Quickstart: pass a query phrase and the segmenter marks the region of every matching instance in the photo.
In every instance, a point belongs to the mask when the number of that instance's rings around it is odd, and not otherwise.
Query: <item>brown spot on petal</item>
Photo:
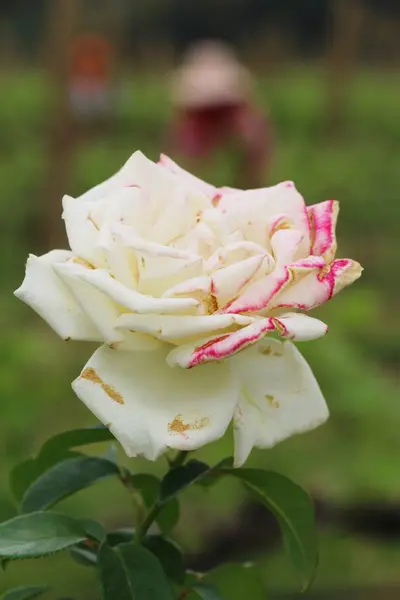
[[[93,383],[100,385],[104,392],[113,400],[121,405],[125,404],[122,395],[118,392],[111,386],[105,383],[96,372],[93,368],[87,366],[81,374],[81,378],[92,382]]]
[[[94,269],[94,266],[86,260],[79,257],[75,257],[70,261],[76,264],[78,264],[85,267],[89,269]]]
[[[280,407],[280,403],[279,402],[274,396],[270,394],[266,394],[265,397],[265,398],[269,404],[272,408],[278,408]]]
[[[99,226],[97,224],[94,220],[92,216],[92,215],[89,214],[87,218],[87,220],[91,222],[98,231],[100,230]]]
[[[220,193],[216,193],[212,199],[212,205],[215,207],[217,207],[222,197],[222,194]]]
[[[185,433],[188,431],[199,430],[207,426],[210,422],[209,417],[204,417],[192,423],[185,423],[183,420],[183,415],[179,414],[168,424],[168,431],[175,433]]]
[[[271,346],[260,346],[259,348],[259,352],[263,355],[267,356],[271,355],[272,351],[272,350]]]
[[[205,297],[204,302],[203,300],[206,313],[207,314],[212,314],[218,310],[218,302],[216,297],[212,294],[208,295],[210,296]]]
[[[71,341],[71,337],[69,336],[67,337],[66,337],[64,341],[68,342]]]

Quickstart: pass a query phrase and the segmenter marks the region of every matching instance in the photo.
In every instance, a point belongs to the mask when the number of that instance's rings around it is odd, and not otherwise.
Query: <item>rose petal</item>
[[[96,287],[89,281],[85,277],[86,272],[95,273],[90,269],[74,262],[59,264],[55,264],[54,268],[58,276],[67,287],[86,316],[102,334],[102,340],[111,343],[123,340],[122,333],[115,330],[116,322],[121,313],[121,308],[108,296]]]
[[[93,287],[94,291],[98,290],[107,298],[117,306],[125,308],[138,313],[150,313],[154,314],[161,313],[168,314],[181,313],[197,307],[199,303],[195,300],[190,298],[153,298],[137,292],[126,287],[111,277],[105,270],[99,269],[91,270],[77,264],[69,264],[62,265],[61,274],[63,278],[67,276],[71,278],[88,284]]]
[[[93,219],[91,213],[92,207],[91,203],[82,203],[81,200],[68,196],[64,196],[62,201],[63,207],[63,211],[62,218],[64,219],[68,239],[70,247],[74,254],[98,266],[104,266],[104,258],[101,250],[97,246],[97,242],[100,228],[100,224]]]
[[[310,273],[319,273],[321,269],[325,266],[325,261],[319,257],[309,257],[286,266],[279,266],[273,271],[261,279],[249,285],[238,298],[227,304],[218,311],[222,313],[261,312],[265,313],[269,309],[276,307],[277,297],[284,289],[289,288],[294,281],[299,281]]]
[[[235,220],[237,226],[244,234],[246,240],[253,241],[268,249],[267,242],[270,221],[282,212],[289,217],[293,223],[295,229],[299,230],[304,236],[299,248],[299,256],[306,257],[310,252],[310,227],[306,207],[303,198],[292,184],[289,188],[286,182],[271,187],[226,194],[219,201],[218,207],[226,216]]]
[[[161,154],[158,164],[175,175],[186,185],[200,191],[210,198],[214,196],[217,190],[215,186],[209,184],[185,170],[176,163],[170,158],[164,154]]]
[[[212,276],[212,294],[216,297],[218,306],[224,305],[238,295],[241,291],[253,278],[260,269],[263,264],[265,258],[265,254],[259,256],[255,256],[235,263],[226,267],[221,268],[215,271]]]
[[[212,286],[212,282],[211,277],[204,275],[192,278],[173,286],[165,291],[162,297],[166,298],[171,297],[189,296],[200,300],[205,295],[209,296],[211,294]]]
[[[296,281],[290,286],[285,287],[281,293],[275,297],[270,305],[270,309],[286,307],[290,307],[305,310],[309,310],[329,300],[345,287],[349,285],[359,278],[362,272],[362,267],[355,261],[348,259],[338,259],[325,268],[310,272],[304,277]]]
[[[328,329],[327,325],[318,319],[299,313],[285,313],[278,318],[273,317],[274,324],[281,337],[290,339],[298,342],[316,339],[323,336],[327,333]]]
[[[290,264],[301,258],[299,250],[305,236],[299,231],[295,229],[280,229],[273,234],[270,241],[272,249],[272,252],[277,264]]]
[[[238,395],[228,364],[206,365],[194,370],[171,369],[164,360],[169,346],[165,345],[161,350],[150,352],[126,352],[113,350],[104,346],[95,352],[73,385],[74,392],[102,422],[107,425],[122,445],[128,456],[143,456],[153,461],[168,447],[183,450],[194,450],[222,436],[231,420]]]
[[[14,292],[17,297],[30,306],[53,328],[59,336],[66,340],[70,339],[92,341],[102,341],[103,337],[100,332],[81,308],[70,291],[57,275],[53,268],[56,263],[64,263],[73,256],[71,252],[54,250],[40,257],[30,255],[27,262],[25,278],[21,286]]]
[[[241,398],[236,408],[234,426],[235,448],[235,466],[240,466],[245,462],[253,447],[270,448],[286,438],[315,428],[325,422],[329,415],[326,404],[319,387],[309,366],[294,345],[269,339],[231,358],[232,369],[241,385]]]
[[[181,283],[188,279],[200,276],[202,273],[202,261],[201,257],[196,257],[187,259],[164,257],[149,257],[139,256],[138,264],[139,274],[139,278],[138,291],[144,294],[158,297],[162,296],[164,292],[173,286]]]
[[[287,313],[279,317],[270,317],[262,319],[254,319],[250,322],[244,321],[250,317],[236,315],[238,320],[233,322],[243,327],[238,330],[222,334],[215,334],[201,340],[185,343],[182,335],[179,347],[172,349],[167,358],[168,363],[172,366],[179,366],[183,368],[191,368],[204,363],[226,359],[250,346],[255,344],[271,333],[277,332],[281,337],[297,341],[305,341],[319,338],[326,334],[327,330],[326,324],[319,320],[302,314],[294,313]],[[130,315],[120,317],[123,322],[129,323]],[[219,315],[208,316],[210,325]],[[138,331],[150,332],[149,330],[139,329]],[[160,320],[160,328],[163,332],[162,324]],[[234,315],[223,315],[232,318]]]
[[[324,257],[327,262],[330,262],[334,259],[336,251],[336,241],[335,230],[339,209],[339,202],[330,200],[308,207],[308,213],[311,226],[311,235],[312,239],[311,254]]]
[[[225,359],[242,350],[248,346],[256,343],[270,332],[275,330],[276,324],[272,318],[268,318],[257,320],[251,324],[233,333],[228,333],[211,337],[200,342],[194,342],[190,344],[185,344],[171,350],[166,360],[170,366],[179,366],[183,368],[191,368],[200,364]]]
[[[265,248],[253,242],[243,241],[238,241],[219,248],[205,263],[205,268],[206,272],[211,273],[217,268],[226,267],[240,261],[244,260],[253,256],[267,255]],[[270,256],[271,266],[274,262],[272,256]]]
[[[159,339],[172,343],[177,343],[177,340],[183,340],[194,336],[203,337],[215,334],[220,330],[227,330],[234,327],[241,327],[246,326],[254,322],[254,318],[240,315],[216,315],[196,316],[154,315],[123,314],[118,320],[116,328],[149,334]]]

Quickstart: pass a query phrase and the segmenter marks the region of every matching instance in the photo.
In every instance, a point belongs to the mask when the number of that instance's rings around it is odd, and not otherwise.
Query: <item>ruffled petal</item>
[[[68,239],[70,247],[74,254],[98,266],[104,266],[104,258],[101,249],[97,247],[100,225],[93,218],[91,213],[92,207],[91,203],[84,203],[79,199],[68,196],[63,196],[63,211],[62,218],[64,219]]]
[[[172,366],[179,366],[186,369],[190,369],[200,364],[222,360],[227,358],[251,345],[256,343],[270,332],[275,330],[276,324],[272,318],[258,319],[251,324],[235,332],[216,336],[189,344],[184,344],[172,349],[167,358],[168,364]]]
[[[217,188],[213,185],[209,184],[193,175],[181,167],[170,158],[162,153],[161,155],[158,164],[175,175],[187,186],[197,189],[203,193],[210,198],[213,198],[217,192]]]
[[[270,309],[288,307],[304,310],[309,310],[329,300],[336,294],[344,288],[352,283],[361,276],[362,268],[358,262],[348,259],[339,259],[317,271],[309,272],[306,276],[296,281],[290,286],[285,287],[279,295],[275,297],[270,305]]]
[[[254,345],[268,335],[274,332],[278,333],[280,337],[298,341],[304,341],[316,339],[326,334],[327,330],[326,324],[319,320],[302,314],[294,313],[287,313],[279,317],[273,317],[253,319],[250,323],[245,321],[250,317],[238,315],[222,315],[231,318],[236,316],[237,320],[231,323],[242,327],[236,331],[211,336],[202,340],[189,343],[184,342],[170,352],[167,358],[168,363],[172,366],[179,366],[183,368],[191,368],[204,363],[226,359],[250,346]],[[214,317],[216,324],[218,315],[208,317],[210,326]],[[120,318],[129,324],[130,316]],[[150,332],[146,329],[141,330],[136,331]],[[193,327],[196,322],[193,316]],[[221,326],[224,321],[220,321]]]
[[[245,288],[244,292],[231,302],[229,302],[218,311],[222,313],[263,312],[274,308],[278,305],[278,300],[285,289],[294,290],[294,282],[299,282],[306,278],[307,275],[312,274],[317,275],[325,265],[325,261],[321,257],[310,257],[300,260],[290,265],[283,265],[279,266],[270,273],[261,279],[251,284]]]
[[[276,329],[281,337],[296,341],[296,342],[312,340],[322,337],[327,333],[328,327],[325,323],[317,319],[301,313],[286,313],[278,317],[273,318]]]
[[[299,249],[305,236],[299,231],[295,229],[280,229],[273,234],[270,241],[273,255],[278,265],[279,264],[290,264],[301,258],[299,255]]]
[[[303,198],[296,189],[292,182],[285,182],[271,187],[226,194],[219,200],[218,209],[222,211],[226,217],[234,219],[238,227],[244,234],[246,240],[255,242],[268,249],[268,235],[271,221],[275,219],[277,215],[284,214],[292,221],[293,227],[303,233],[303,238],[298,250],[300,257],[307,257],[310,253],[310,226],[306,206]]]
[[[116,280],[106,271],[102,269],[89,269],[77,264],[69,263],[62,266],[60,273],[63,278],[68,277],[85,283],[102,293],[105,297],[114,303],[117,307],[121,307],[120,312],[127,312],[121,308],[141,314],[155,314],[159,313],[164,314],[184,313],[189,310],[196,308],[200,303],[194,299],[188,298],[153,298],[137,292],[128,288]]]
[[[315,428],[325,422],[329,414],[324,398],[310,368],[295,346],[288,342],[283,343],[275,340],[264,340],[263,342],[231,359],[232,370],[237,377],[241,387],[241,398],[236,409],[234,423],[235,453],[235,466],[240,466],[245,462],[253,447],[269,448],[292,436]]]
[[[263,254],[240,261],[226,267],[221,268],[215,271],[212,276],[212,292],[217,301],[217,306],[223,306],[239,294],[242,290],[253,278],[261,268],[265,258],[265,254]]]
[[[124,330],[149,334],[159,339],[167,342],[176,344],[185,339],[196,337],[204,338],[205,336],[212,335],[222,330],[228,330],[245,326],[255,322],[253,317],[238,315],[213,315],[197,316],[153,315],[124,314],[118,319],[117,328]]]
[[[95,352],[79,376],[73,383],[74,392],[102,422],[107,425],[122,445],[128,456],[142,456],[153,461],[169,447],[181,450],[193,450],[219,438],[223,435],[232,417],[238,398],[238,391],[227,363],[208,365],[190,371],[170,368],[164,360],[169,347],[165,344],[161,350],[146,352],[130,352],[114,350],[104,346]]]
[[[335,256],[337,244],[336,243],[335,229],[339,210],[339,203],[333,200],[329,200],[309,207],[307,209],[311,227],[311,237],[312,241],[311,250],[311,254],[324,257],[327,262],[331,262]]]
[[[71,252],[59,250],[54,250],[40,257],[30,255],[27,262],[25,278],[22,284],[15,292],[16,296],[35,310],[56,332],[59,336],[66,340],[70,339],[92,341],[102,341],[103,337],[86,313],[82,309],[68,288],[54,271],[54,265],[68,261],[73,256]]]
[[[101,334],[101,339],[108,343],[112,343],[122,341],[123,337],[121,332],[115,330],[115,325],[118,318],[121,314],[121,308],[108,296],[103,291],[92,285],[86,276],[86,272],[94,273],[94,271],[87,267],[76,262],[73,260],[66,263],[58,263],[54,265],[55,271],[81,308],[83,312]]]

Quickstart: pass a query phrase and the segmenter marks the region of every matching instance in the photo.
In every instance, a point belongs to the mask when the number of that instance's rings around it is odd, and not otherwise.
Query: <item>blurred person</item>
[[[271,153],[271,128],[267,119],[255,104],[252,91],[252,77],[249,71],[239,62],[230,48],[221,42],[213,41],[204,41],[194,45],[188,52],[181,66],[172,77],[172,100],[174,112],[169,133],[169,143],[173,154],[180,154],[192,159],[205,160],[215,149],[237,146],[240,151],[242,164],[238,170],[239,178],[236,184],[242,187],[258,187],[265,185]]]
[[[72,112],[78,118],[88,119],[105,117],[109,114],[111,107],[111,48],[107,40],[100,35],[92,34],[84,34],[75,38],[72,44],[69,80],[69,95]]]

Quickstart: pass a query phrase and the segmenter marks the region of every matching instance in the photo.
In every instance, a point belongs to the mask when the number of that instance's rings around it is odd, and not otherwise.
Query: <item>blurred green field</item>
[[[323,340],[300,344],[320,382],[332,411],[329,423],[311,434],[293,439],[269,452],[253,452],[249,464],[267,466],[288,475],[310,490],[344,503],[364,499],[400,501],[399,468],[399,395],[400,317],[395,305],[399,290],[397,256],[400,215],[400,173],[398,153],[400,141],[399,74],[376,72],[360,73],[353,85],[345,117],[344,133],[333,138],[326,134],[324,77],[318,72],[301,69],[260,81],[259,104],[268,108],[276,130],[276,152],[268,183],[272,184],[285,179],[292,179],[310,204],[330,198],[340,199],[339,255],[355,257],[366,269],[360,282],[318,311],[331,330]],[[0,100],[0,193],[0,248],[3,261],[0,306],[3,315],[0,378],[2,404],[0,476],[0,516],[2,520],[16,513],[6,480],[10,467],[36,450],[49,435],[82,424],[95,424],[95,420],[74,396],[69,386],[92,351],[90,344],[67,344],[59,340],[33,313],[11,296],[22,279],[27,252],[34,252],[41,225],[38,215],[46,163],[47,114],[51,99],[42,75],[34,71],[0,77],[3,94]],[[127,76],[118,93],[115,119],[108,133],[87,138],[77,152],[69,194],[76,195],[113,173],[137,148],[155,160],[162,149],[163,132],[170,110],[162,80],[149,77],[136,81]],[[321,532],[321,566],[313,588],[399,583],[400,544],[384,545],[327,530]],[[186,548],[196,548],[206,528],[225,521],[243,497],[234,483],[226,482],[206,494],[189,491],[183,495],[182,522],[176,533]],[[0,590],[16,583],[53,582],[63,595],[75,594],[82,599],[96,598],[89,571],[72,563],[65,555],[9,566],[0,579]],[[103,520],[110,525],[128,524],[132,516],[130,501],[116,483],[106,482],[67,501],[61,508]],[[282,552],[261,560],[258,572],[261,587],[290,589],[296,585]],[[232,157],[221,153],[208,165],[197,172],[217,184],[232,185]],[[230,453],[231,441],[229,437],[199,452],[199,457],[213,461]],[[228,582],[227,597],[239,600],[244,596],[238,585]],[[137,460],[138,472],[149,466]],[[162,460],[151,468],[162,472]]]

